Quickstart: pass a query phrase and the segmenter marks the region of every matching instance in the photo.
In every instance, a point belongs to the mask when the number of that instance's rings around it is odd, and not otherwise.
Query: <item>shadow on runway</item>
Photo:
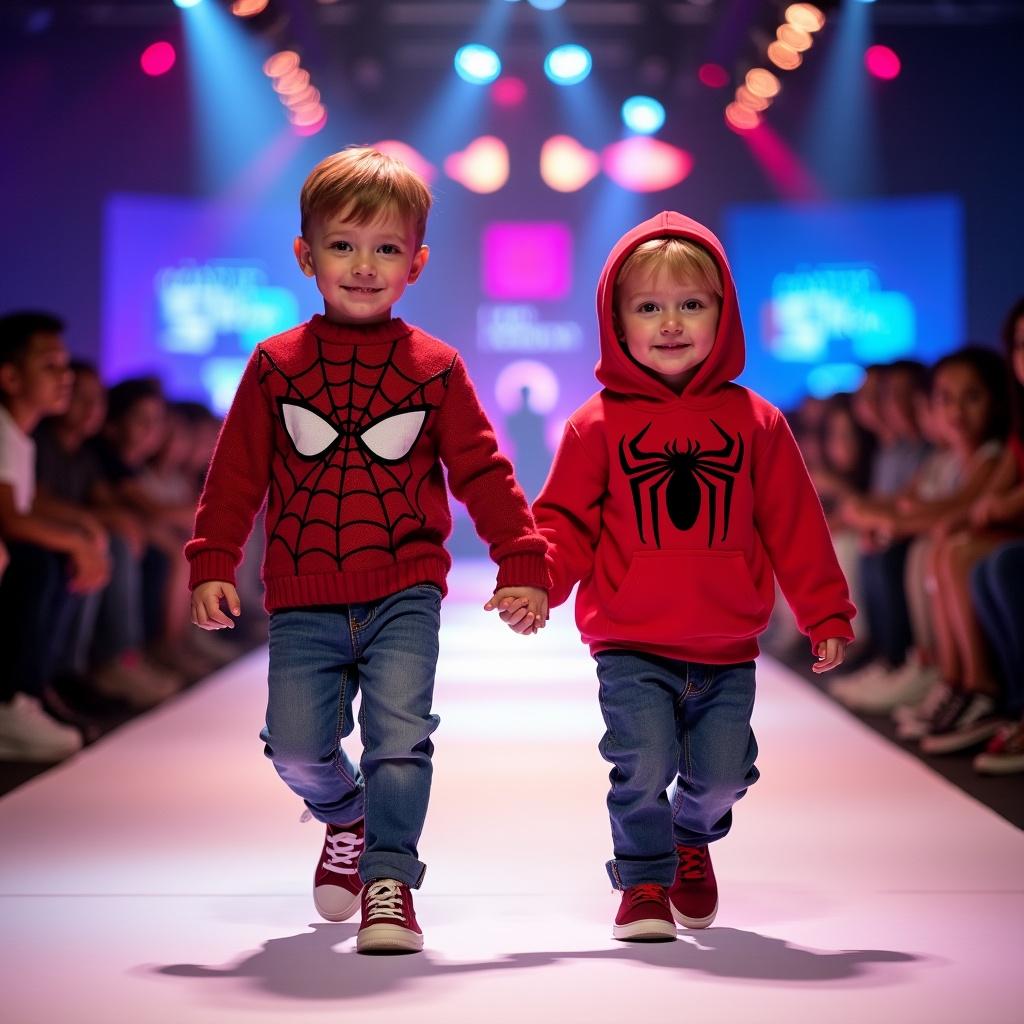
[[[680,934],[680,941],[654,944],[621,944],[611,948],[514,953],[476,962],[445,962],[428,950],[421,954],[389,957],[361,956],[352,950],[338,951],[336,945],[354,937],[358,926],[313,923],[308,931],[267,941],[260,949],[229,967],[177,964],[149,968],[150,973],[179,978],[208,979],[248,979],[261,992],[299,1000],[355,999],[394,993],[401,987],[425,980],[455,979],[459,975],[516,968],[542,968],[573,960],[621,961],[722,979],[784,985],[837,983],[842,987],[869,987],[906,981],[903,975],[880,965],[917,963],[927,959],[918,955],[888,950],[816,951],[792,945],[783,940],[733,928],[718,928]]]

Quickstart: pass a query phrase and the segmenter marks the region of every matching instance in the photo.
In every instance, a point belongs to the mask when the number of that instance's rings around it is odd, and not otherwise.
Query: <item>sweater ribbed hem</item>
[[[529,586],[549,590],[552,584],[551,577],[544,554],[523,553],[511,555],[502,559],[498,569],[496,589],[515,586]]]
[[[190,573],[189,588],[193,589],[202,583],[214,581],[223,581],[234,585],[237,566],[237,559],[225,551],[213,549],[199,552],[190,561]]]
[[[363,572],[344,572],[265,578],[265,606],[268,612],[282,609],[327,605],[339,605],[374,601],[419,583],[431,583],[439,587],[443,595],[447,593],[446,579],[451,560],[446,557],[427,556]]]

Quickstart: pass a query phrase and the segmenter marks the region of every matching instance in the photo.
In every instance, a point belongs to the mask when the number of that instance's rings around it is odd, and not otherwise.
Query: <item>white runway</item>
[[[737,807],[734,832],[714,848],[722,908],[715,927],[663,945],[623,945],[609,938],[616,905],[602,868],[611,846],[604,803],[608,768],[595,750],[602,731],[591,663],[564,608],[537,638],[518,638],[479,609],[490,591],[490,569],[459,566],[445,611],[435,708],[440,715],[432,803],[420,854],[430,867],[416,904],[427,944],[423,955],[372,959],[354,954],[356,922],[332,926],[316,918],[309,889],[323,830],[298,821],[302,807],[278,779],[258,740],[265,700],[265,651],[251,655],[175,701],[119,730],[66,764],[0,799],[0,1019],[6,1024],[278,1021],[389,1022],[705,1022],[864,1024],[1008,1024],[1024,1018],[1024,834],[862,726],[791,673],[762,660],[755,720],[763,778]]]

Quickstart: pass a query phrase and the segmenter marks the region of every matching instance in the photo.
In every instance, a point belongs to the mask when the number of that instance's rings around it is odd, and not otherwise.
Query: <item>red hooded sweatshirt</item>
[[[602,354],[595,371],[602,388],[569,418],[546,485],[533,507],[538,527],[548,540],[552,607],[565,601],[577,581],[576,621],[592,652],[625,648],[699,663],[724,664],[748,661],[758,655],[757,635],[765,629],[775,599],[774,575],[813,647],[829,637],[853,639],[850,621],[855,611],[835,555],[821,506],[791,431],[777,408],[755,393],[732,382],[745,362],[744,338],[731,271],[719,240],[700,223],[667,211],[637,226],[615,244],[602,273],[596,297]],[[680,395],[632,360],[613,330],[614,281],[627,254],[643,241],[672,235],[692,239],[711,252],[721,272],[724,292],[713,350]]]

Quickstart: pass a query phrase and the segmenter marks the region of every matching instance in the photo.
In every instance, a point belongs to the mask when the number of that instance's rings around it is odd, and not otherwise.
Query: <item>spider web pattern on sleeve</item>
[[[331,359],[318,339],[316,359],[297,373],[287,373],[265,352],[261,353],[260,384],[272,377],[277,400],[311,410],[337,432],[336,439],[315,456],[303,456],[294,445],[287,428],[276,433],[274,468],[271,481],[272,507],[280,510],[268,533],[268,548],[278,544],[288,552],[296,575],[379,567],[385,555],[387,564],[395,562],[403,538],[426,524],[419,497],[430,473],[415,478],[409,451],[395,461],[378,457],[363,438],[371,427],[410,411],[423,411],[421,434],[432,410],[441,404],[453,364],[424,381],[416,381],[394,363],[396,344],[372,348],[373,360],[354,346],[350,357]]]

